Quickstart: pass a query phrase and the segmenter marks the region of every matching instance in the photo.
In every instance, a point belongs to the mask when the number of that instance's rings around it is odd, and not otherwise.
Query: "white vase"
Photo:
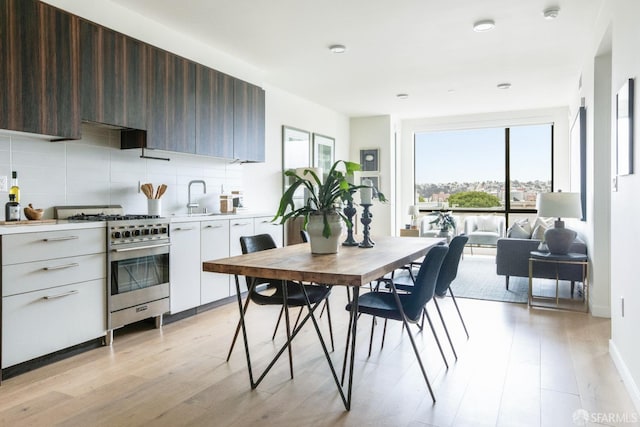
[[[331,214],[327,216],[330,228],[331,234],[328,238],[323,236],[322,234],[324,226],[323,215],[310,215],[308,224],[307,225],[307,231],[309,235],[311,251],[314,254],[333,254],[338,253],[339,243],[343,229],[343,222],[341,217],[337,214]]]

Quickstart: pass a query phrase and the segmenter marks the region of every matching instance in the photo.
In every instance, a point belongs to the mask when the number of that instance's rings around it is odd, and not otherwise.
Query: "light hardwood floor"
[[[345,412],[311,323],[294,341],[294,380],[289,380],[287,358],[283,357],[257,390],[250,390],[242,342],[237,346],[229,363],[224,361],[238,314],[234,303],[165,326],[159,331],[144,325],[119,331],[111,348],[103,347],[4,381],[0,387],[0,426],[349,426],[573,426],[572,414],[579,408],[592,413],[636,414],[608,352],[610,321],[579,313],[527,309],[526,305],[458,299],[472,336],[467,341],[449,298],[441,302],[459,357],[456,363],[441,333],[451,367],[446,370],[429,331],[416,335],[438,400],[433,406],[409,343],[398,322],[390,322],[384,349],[380,350],[381,324],[376,330],[372,357],[366,357],[371,317],[362,316],[359,327],[352,410]],[[276,347],[269,339],[277,314],[277,308],[253,307],[249,312],[250,339],[258,370]],[[335,360],[339,367],[346,333],[345,290],[335,288],[331,298],[336,344]],[[435,324],[439,323],[432,305],[431,310]],[[326,317],[319,321],[326,332]]]

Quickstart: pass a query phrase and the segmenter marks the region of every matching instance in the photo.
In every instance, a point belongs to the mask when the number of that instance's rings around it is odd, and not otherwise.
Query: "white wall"
[[[635,144],[634,163],[636,172],[632,175],[618,177],[618,191],[611,193],[611,302],[612,334],[610,347],[613,358],[635,403],[640,412],[640,343],[638,339],[638,326],[640,322],[640,287],[638,283],[637,253],[640,240],[640,228],[633,226],[640,215],[640,206],[637,199],[640,194],[640,166],[638,148],[640,139],[638,103],[640,76],[640,58],[637,41],[640,40],[640,27],[637,22],[640,17],[640,3],[635,0],[618,0],[610,5],[613,11],[612,26],[612,95],[614,96],[627,78],[635,78],[636,86],[635,94],[636,98],[634,119],[635,123],[634,138]],[[625,302],[624,318],[622,315],[621,301],[623,297]]]
[[[362,172],[360,176],[373,175],[379,177],[380,187],[379,189],[390,201],[383,204],[374,201],[371,211],[372,215],[371,232],[372,238],[376,235],[394,235],[394,223],[392,219],[395,203],[395,182],[397,174],[395,172],[395,153],[393,147],[393,129],[391,116],[373,116],[375,117],[352,118],[350,122],[351,132],[350,159],[355,162],[360,163],[360,150],[375,148],[379,149],[379,172]],[[358,208],[358,216],[363,212]],[[357,195],[356,201],[360,200]]]

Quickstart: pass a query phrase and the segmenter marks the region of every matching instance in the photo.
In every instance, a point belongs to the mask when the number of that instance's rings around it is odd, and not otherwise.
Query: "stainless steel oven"
[[[112,344],[113,330],[140,320],[153,317],[158,328],[162,325],[162,315],[170,310],[169,260],[170,252],[170,223],[168,219],[150,215],[124,215],[122,207],[115,205],[107,206],[72,206],[55,208],[57,218],[73,221],[107,221],[107,322],[108,331],[106,340],[108,345]]]
[[[143,219],[119,221],[109,221],[108,226],[108,243],[107,250],[109,286],[108,308],[109,316],[108,327],[112,335],[112,330],[133,322],[155,316],[157,325],[161,325],[163,313],[169,311],[169,253],[170,247],[169,222],[161,218],[156,219]]]

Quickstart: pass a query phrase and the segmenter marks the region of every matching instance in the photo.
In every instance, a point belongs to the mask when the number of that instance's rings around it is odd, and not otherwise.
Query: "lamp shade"
[[[580,193],[572,192],[554,192],[552,193],[539,193],[537,199],[537,205],[538,215],[542,217],[571,218],[581,218],[582,216]]]
[[[414,217],[419,215],[419,210],[418,206],[414,205],[412,205],[408,207],[408,215]]]

